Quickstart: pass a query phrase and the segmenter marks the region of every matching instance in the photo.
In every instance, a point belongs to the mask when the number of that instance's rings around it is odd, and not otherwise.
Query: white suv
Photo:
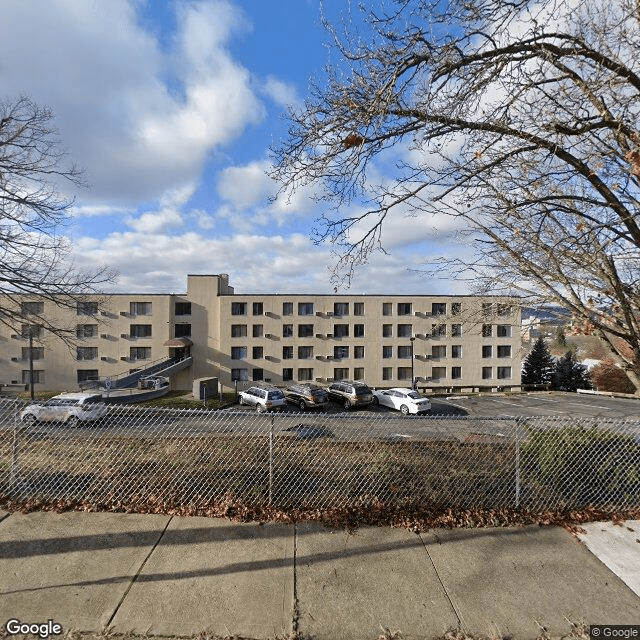
[[[254,406],[258,412],[266,412],[272,410],[279,410],[286,406],[286,400],[284,394],[279,389],[273,388],[251,387],[243,391],[239,392],[239,405],[245,405]]]
[[[32,404],[23,409],[19,416],[24,423],[32,424],[38,421],[49,422],[60,422],[71,427],[75,426],[80,422],[92,422],[100,419],[106,415],[108,411],[107,406],[103,403],[101,394],[89,393],[65,393],[53,397],[46,401]]]

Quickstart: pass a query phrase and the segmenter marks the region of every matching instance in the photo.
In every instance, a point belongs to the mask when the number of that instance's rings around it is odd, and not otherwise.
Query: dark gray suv
[[[288,403],[296,405],[302,410],[325,407],[328,403],[328,394],[324,389],[314,384],[302,383],[293,385],[284,390],[285,397]]]
[[[348,410],[354,407],[369,406],[373,401],[373,395],[372,391],[365,383],[355,382],[339,381],[331,384],[327,390],[330,398],[342,405],[344,409]]]

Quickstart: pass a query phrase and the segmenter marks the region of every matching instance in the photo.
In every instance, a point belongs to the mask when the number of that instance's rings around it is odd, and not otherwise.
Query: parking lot
[[[640,400],[583,394],[554,392],[545,393],[536,392],[517,395],[491,396],[463,396],[433,399],[434,414],[440,405],[446,406],[449,410],[457,410],[462,415],[489,417],[524,416],[555,416],[600,417],[612,419],[640,419]]]

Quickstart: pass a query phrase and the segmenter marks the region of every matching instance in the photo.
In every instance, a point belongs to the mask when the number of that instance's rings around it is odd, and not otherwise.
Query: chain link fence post
[[[13,417],[13,428],[12,451],[12,457],[10,474],[9,485],[10,492],[14,490],[18,483],[19,477],[19,460],[20,434],[19,407],[17,399],[14,404]]]
[[[519,429],[519,420],[516,420],[515,423],[515,504],[516,510],[520,505],[520,460],[519,439],[518,435]]]
[[[272,413],[270,424],[269,441],[269,506],[272,506],[273,478],[274,447],[274,424],[275,418]]]

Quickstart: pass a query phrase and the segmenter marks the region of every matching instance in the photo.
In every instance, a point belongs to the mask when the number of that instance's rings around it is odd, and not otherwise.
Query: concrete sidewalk
[[[561,528],[536,527],[464,530],[434,530],[418,535],[409,531],[366,527],[352,535],[313,525],[241,524],[215,519],[104,513],[0,513],[0,627],[13,618],[30,623],[54,620],[66,630],[98,631],[108,624],[114,631],[170,635],[190,635],[206,630],[214,634],[270,639],[298,630],[303,638],[359,640],[379,638],[382,628],[401,631],[406,639],[432,638],[455,626],[477,634],[512,636],[515,640],[538,637],[543,626],[555,637],[569,633],[569,621],[591,624],[639,624],[640,597],[578,540]],[[602,536],[607,523],[596,523],[594,530]],[[640,543],[630,566],[640,558]],[[634,534],[640,541],[640,521]]]

